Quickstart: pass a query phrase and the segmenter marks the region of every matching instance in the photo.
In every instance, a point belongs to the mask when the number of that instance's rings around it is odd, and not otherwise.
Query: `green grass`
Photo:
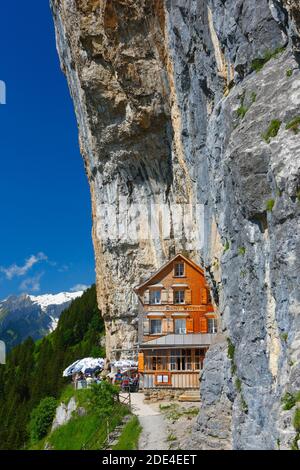
[[[267,50],[261,58],[256,58],[252,61],[251,66],[251,70],[257,72],[261,71],[264,66],[267,62],[273,58],[275,58],[285,50],[285,47],[279,47],[272,51]]]
[[[275,200],[273,199],[269,199],[266,203],[266,210],[270,212],[272,211],[275,203]]]
[[[238,250],[238,254],[241,255],[245,255],[246,251],[246,248],[244,247],[239,247]]]
[[[194,407],[188,408],[181,407],[176,403],[171,403],[173,404],[164,405],[160,405],[160,410],[165,413],[166,418],[174,422],[174,421],[178,421],[181,417],[187,417],[187,419],[191,419],[191,417],[199,415],[199,411],[198,407]]]
[[[38,441],[39,442],[32,443],[26,448],[29,450],[44,450],[45,445],[47,440],[47,438],[44,438]]]
[[[253,104],[256,100],[257,96],[258,95],[254,92],[252,92],[251,95],[251,100]]]
[[[195,407],[191,407],[193,408],[189,408],[183,411],[183,414],[189,416],[198,416],[199,412],[199,408]]]
[[[78,450],[82,449],[87,450],[101,450],[107,438],[107,419],[91,412],[86,415],[84,416],[75,416],[66,424],[58,428],[46,439],[54,450]],[[116,426],[120,425],[124,416],[128,414],[128,409],[125,407],[117,404],[113,415],[109,420],[109,428],[110,432],[114,430]]]
[[[70,384],[64,388],[59,401],[64,404],[67,405],[72,397],[75,397],[77,405],[80,406],[88,407],[89,406],[90,394],[90,389],[83,389],[75,390],[73,386]]]
[[[140,435],[142,431],[142,428],[137,417],[136,416],[132,416],[131,420],[126,424],[124,428],[120,437],[117,445],[113,447],[113,450],[138,450],[138,443]]]
[[[300,116],[296,116],[298,117],[293,118],[290,122],[286,124],[286,130],[291,130],[295,133],[293,134],[298,134],[299,132],[300,120]]]
[[[172,433],[170,433],[167,438],[167,441],[170,442],[175,441],[177,440],[176,436]]]
[[[286,76],[289,77],[291,77],[293,72],[292,69],[288,69],[286,72]]]
[[[271,138],[272,138],[276,137],[278,133],[282,123],[280,120],[276,119],[275,119],[271,121],[268,128],[265,133],[261,134],[263,139],[266,143],[270,143]]]
[[[64,425],[56,429],[49,438],[50,445],[56,450],[78,450],[82,449],[83,444],[91,440],[91,439],[95,433],[101,434],[102,439],[99,439],[99,444],[104,443],[106,436],[105,421],[100,419],[97,415],[90,414],[82,417],[77,416]]]
[[[172,405],[170,404],[160,404],[159,407],[160,410],[163,411],[171,408]]]

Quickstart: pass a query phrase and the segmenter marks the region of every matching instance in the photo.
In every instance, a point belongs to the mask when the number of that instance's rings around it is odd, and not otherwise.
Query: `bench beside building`
[[[195,263],[181,254],[178,254],[145,282],[135,289],[140,301],[139,332],[139,366],[141,389],[155,388],[198,389],[199,385],[199,373],[202,368],[205,354],[212,341],[213,336],[217,331],[217,322],[203,270]]]

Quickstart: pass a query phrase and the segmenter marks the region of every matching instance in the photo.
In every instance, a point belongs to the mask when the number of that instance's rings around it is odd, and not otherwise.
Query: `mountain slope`
[[[63,292],[55,295],[49,294],[38,296],[32,296],[24,294],[19,296],[11,296],[0,303],[0,338],[5,341],[8,350],[20,343],[30,336],[35,340],[39,339],[52,331],[56,328],[60,314],[66,308],[67,308],[74,299],[79,297],[83,294],[82,290],[74,293]]]
[[[49,396],[59,397],[62,389],[67,381],[62,376],[63,369],[75,360],[88,356],[102,357],[106,353],[101,346],[101,339],[104,334],[104,326],[97,306],[95,286],[91,286],[80,298],[74,300],[70,306],[61,314],[56,330],[36,343],[30,337],[17,346],[8,354],[6,365],[0,367],[0,449],[17,449],[24,448],[28,441],[28,432],[27,427],[31,411],[44,397]]]

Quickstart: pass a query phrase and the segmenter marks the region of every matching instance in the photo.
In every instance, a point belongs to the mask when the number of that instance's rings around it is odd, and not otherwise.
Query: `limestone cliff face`
[[[176,252],[183,251],[205,267],[219,315],[221,330],[205,361],[201,387],[202,403],[197,427],[188,446],[196,448],[274,449],[289,448],[297,437],[291,423],[292,412],[282,412],[281,397],[287,391],[293,393],[300,389],[300,327],[298,277],[299,269],[299,148],[298,119],[300,115],[299,30],[300,8],[295,0],[52,0],[58,47],[63,69],[67,76],[77,115],[81,148],[91,189],[99,303],[106,321],[108,355],[115,349],[131,347],[136,340],[137,301],[131,288]],[[153,219],[149,236],[149,221]]]

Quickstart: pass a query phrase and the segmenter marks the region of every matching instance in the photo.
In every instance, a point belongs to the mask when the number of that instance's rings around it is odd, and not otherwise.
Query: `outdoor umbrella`
[[[90,373],[94,372],[96,369],[101,370],[103,370],[105,361],[105,359],[101,358],[92,358],[88,357],[90,358],[86,358],[79,360],[76,361],[65,369],[62,376],[66,377],[80,372],[84,373],[88,370],[91,371]]]

